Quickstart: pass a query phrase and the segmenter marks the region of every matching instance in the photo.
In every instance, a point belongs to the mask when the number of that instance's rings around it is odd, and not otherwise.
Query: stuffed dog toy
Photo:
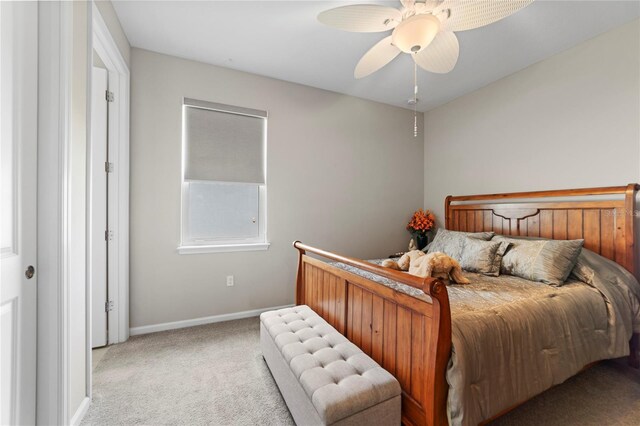
[[[471,282],[463,276],[461,267],[456,260],[441,252],[437,252],[426,254],[419,250],[413,250],[403,255],[397,262],[390,259],[383,261],[381,265],[395,270],[408,271],[409,274],[421,277],[429,277],[440,278],[462,284],[467,284]]]

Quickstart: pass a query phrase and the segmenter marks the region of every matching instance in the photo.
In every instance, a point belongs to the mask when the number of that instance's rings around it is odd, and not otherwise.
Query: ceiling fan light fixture
[[[416,53],[424,49],[433,41],[440,29],[440,20],[436,17],[430,14],[422,14],[420,15],[415,15],[401,22],[394,30],[392,34],[392,43],[403,52],[408,53]]]

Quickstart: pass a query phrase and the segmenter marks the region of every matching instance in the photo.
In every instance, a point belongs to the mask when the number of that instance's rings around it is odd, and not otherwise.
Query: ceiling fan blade
[[[378,70],[390,62],[402,52],[392,44],[392,37],[390,36],[383,39],[366,52],[360,60],[357,65],[354,72],[354,78],[359,79],[367,76]]]
[[[394,28],[402,19],[402,13],[397,9],[390,7],[375,5],[349,5],[327,10],[318,14],[318,20],[328,26],[347,31],[358,32],[377,32],[386,31]]]
[[[459,43],[456,35],[452,32],[440,32],[435,38],[431,44],[421,51],[413,55],[414,60],[416,64],[425,70],[436,73],[448,73],[454,68],[457,62],[459,54]]]
[[[511,15],[532,3],[535,0],[447,0],[437,8],[436,12],[442,13],[445,18],[449,14],[449,18],[443,19],[442,31],[460,31],[469,30],[485,26],[498,21]]]

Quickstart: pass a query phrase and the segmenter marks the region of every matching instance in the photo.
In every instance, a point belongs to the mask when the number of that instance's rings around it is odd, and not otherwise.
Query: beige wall
[[[131,141],[130,326],[135,327],[282,305],[293,303],[296,253],[290,244],[295,240],[363,258],[381,257],[405,247],[410,237],[404,227],[411,213],[423,204],[423,138],[413,138],[413,111],[281,81],[158,54],[133,48],[132,52]],[[180,255],[176,251],[180,238],[181,128],[181,101],[183,96],[268,111],[268,235],[271,245],[268,251]],[[225,276],[234,274],[235,287],[226,287]]]
[[[425,114],[425,206],[434,210],[444,225],[443,204],[446,195],[453,195],[617,185],[640,181],[640,20],[635,21],[599,36],[429,112]]]
[[[107,0],[97,0],[95,3],[108,28],[110,33],[117,45],[126,63],[130,68],[130,54],[131,48],[128,40],[123,30],[111,1]]]

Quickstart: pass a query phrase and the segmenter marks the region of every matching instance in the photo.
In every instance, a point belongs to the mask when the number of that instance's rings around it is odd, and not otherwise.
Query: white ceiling
[[[349,3],[388,3],[396,8],[399,2],[364,2],[310,1],[114,1],[114,6],[131,46],[253,73],[404,107],[412,95],[413,61],[407,55],[403,55],[376,73],[361,80],[353,79],[353,70],[360,57],[387,33],[350,33],[327,27],[317,21],[316,16],[323,10]],[[438,75],[419,70],[420,101],[418,108],[423,111],[436,107],[636,18],[640,17],[640,1],[567,1],[537,0],[533,4],[500,22],[479,29],[457,33],[460,43],[460,57],[455,69],[448,74]]]

